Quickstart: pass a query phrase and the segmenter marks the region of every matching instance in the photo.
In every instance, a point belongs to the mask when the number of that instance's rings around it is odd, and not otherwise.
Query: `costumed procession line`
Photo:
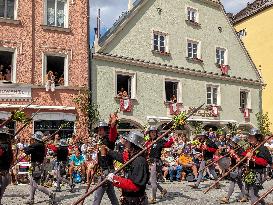
[[[204,189],[203,193],[205,193],[205,194],[213,188],[223,179],[227,176],[237,167],[242,163],[249,157],[247,156],[244,157],[235,165],[231,168],[230,168],[228,172],[227,172],[219,179],[213,184],[205,190]],[[273,137],[273,135],[267,138],[263,141],[256,147],[250,152],[253,153],[256,151],[262,146],[269,140]]]
[[[60,131],[61,131],[62,128],[66,125],[68,124],[66,123],[65,123],[61,125],[60,126],[57,131],[54,132],[54,133],[43,140],[43,143],[47,142],[49,140],[54,136]],[[24,158],[28,156],[26,154],[23,156],[14,163],[11,167],[11,169],[15,167],[17,163],[19,163],[21,160],[26,159]]]
[[[27,108],[35,102],[36,102],[38,98],[37,98],[33,100],[27,105],[18,109],[19,110],[14,111],[10,117],[2,123],[1,122],[0,128],[4,127],[5,126],[10,122],[12,121],[13,116],[17,113],[21,112]]]
[[[259,205],[257,204],[269,195],[269,194],[273,192],[273,187],[265,193],[253,204],[251,205]]]
[[[232,153],[228,153],[224,155],[218,159],[214,161],[213,161],[207,165],[202,169],[201,168],[198,172],[198,174],[203,171],[207,169],[209,167],[216,163],[222,159],[227,157]],[[244,147],[242,146],[240,146],[235,149],[234,150],[235,152]]]
[[[175,128],[173,127],[172,127],[160,136],[148,146],[137,154],[132,158],[128,161],[121,167],[112,174],[116,175],[117,174],[130,164],[138,157],[140,156],[148,150],[156,143],[163,138],[168,134]],[[75,202],[74,201],[73,205],[77,205],[82,202],[86,198],[99,188],[105,183],[108,181],[106,177],[105,179],[95,186],[92,190],[87,193],[86,193],[80,198]],[[194,114],[201,109],[204,105],[203,103],[202,105],[192,111],[188,116],[181,120],[183,120],[185,123],[187,119],[188,119]],[[171,120],[168,124],[168,125],[173,122],[175,121],[173,120]]]

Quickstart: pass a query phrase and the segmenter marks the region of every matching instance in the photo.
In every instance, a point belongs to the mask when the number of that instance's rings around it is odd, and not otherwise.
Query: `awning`
[[[63,106],[49,106],[35,105],[31,105],[27,107],[29,108],[27,109],[42,109],[59,110],[73,110],[77,109],[75,107]],[[22,108],[27,106],[26,104],[22,105],[14,104],[0,104],[0,109],[3,108],[7,109],[10,108]]]

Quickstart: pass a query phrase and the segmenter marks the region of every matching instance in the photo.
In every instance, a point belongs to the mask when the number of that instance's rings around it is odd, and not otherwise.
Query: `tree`
[[[201,133],[202,133],[203,127],[203,123],[201,122],[196,121],[192,121],[188,123],[190,124],[189,125],[193,127],[194,129],[193,133],[191,134],[196,135],[197,135]]]
[[[95,125],[98,122],[100,118],[100,114],[98,110],[99,106],[97,104],[93,103],[92,104],[91,96],[91,92],[86,89],[79,91],[79,93],[77,97],[73,100],[78,106],[81,111],[84,115],[85,119],[87,122],[89,130],[90,133],[92,129],[94,124]]]
[[[270,127],[272,123],[270,121],[268,116],[268,112],[265,113],[261,112],[259,113],[256,114],[256,115],[258,126],[258,127],[260,130],[262,134],[266,136],[271,134],[271,132]]]

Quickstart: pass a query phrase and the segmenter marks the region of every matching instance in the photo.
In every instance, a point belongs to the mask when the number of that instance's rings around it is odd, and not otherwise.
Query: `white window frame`
[[[123,70],[115,70],[114,75],[114,83],[115,87],[114,94],[115,92],[114,96],[117,96],[117,77],[118,75],[129,76],[131,77],[131,94],[130,99],[136,99],[137,95],[137,77],[136,72],[132,72]]]
[[[173,78],[164,78],[163,81],[163,101],[165,102],[169,102],[167,101],[166,100],[166,96],[165,83],[168,82],[178,83],[177,88],[177,94],[176,99],[177,97],[177,103],[182,103],[182,83],[179,79]]]
[[[16,80],[17,66],[16,68],[17,62],[17,48],[1,47],[0,48],[1,51],[13,52],[13,56],[11,66],[12,64],[12,75],[11,79],[12,83],[16,83],[17,78]]]
[[[185,12],[186,16],[186,20],[190,21],[192,20],[188,18],[188,13],[189,11],[194,12],[196,13],[195,20],[194,22],[197,23],[199,23],[199,10],[198,9],[191,6],[186,6]]]
[[[45,85],[45,80],[47,64],[47,56],[65,57],[63,58],[65,58],[64,67],[64,86],[68,86],[69,84],[68,85],[69,77],[69,65],[68,54],[58,53],[48,52],[46,52],[41,55],[43,55],[42,58],[42,84]]]
[[[238,104],[240,104],[240,108],[242,108],[241,105],[241,92],[246,92],[247,94],[247,104],[245,108],[250,109],[251,109],[252,105],[251,98],[251,91],[247,89],[240,89],[239,92],[240,90],[239,95],[240,93],[239,99],[240,103]]]
[[[221,47],[215,47],[215,62],[216,64],[221,65],[221,63],[219,64],[217,61],[217,56],[216,58],[217,50],[222,51],[224,51],[224,64],[222,65],[228,65],[228,49]]]
[[[221,88],[219,84],[206,84],[206,93],[205,91],[206,95],[206,104],[209,105],[217,106],[221,106]],[[207,89],[209,87],[213,88],[212,89],[211,88],[212,92],[214,87],[215,88],[217,88],[217,104],[214,104],[213,101],[213,92],[211,98],[212,100],[212,104],[208,104],[208,101],[207,92],[208,94]]]
[[[17,20],[18,16],[18,0],[14,0],[14,18],[10,20]],[[9,18],[1,17],[0,18],[7,19]]]
[[[187,38],[186,41],[186,54],[187,58],[191,58],[191,59],[194,57],[189,57],[188,54],[188,43],[197,44],[197,58],[200,59],[201,59],[201,41],[193,39],[191,39]]]
[[[151,49],[153,51],[160,52],[160,48],[159,46],[159,50],[154,50],[154,35],[158,35],[160,39],[160,36],[164,36],[165,42],[165,52],[168,53],[169,53],[169,44],[168,46],[169,42],[169,34],[166,34],[168,33],[153,30],[152,33],[152,38],[151,36],[152,40]]]
[[[60,27],[56,25],[54,25],[54,27],[63,28],[68,28],[69,26],[69,2],[71,1],[67,0],[66,1],[66,3],[64,8],[65,10],[65,16],[64,27]],[[47,0],[44,0],[44,13],[43,24],[48,26],[52,26],[53,25],[48,25],[47,22]],[[55,18],[55,22],[57,22],[56,20],[56,16]],[[56,7],[56,3],[55,4],[55,9]],[[57,3],[57,0],[55,0],[56,1]]]

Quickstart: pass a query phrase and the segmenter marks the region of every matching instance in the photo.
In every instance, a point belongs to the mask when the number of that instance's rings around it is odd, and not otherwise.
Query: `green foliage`
[[[261,113],[257,113],[256,116],[258,124],[258,128],[259,128],[262,134],[266,136],[271,134],[271,130],[270,129],[271,123],[269,119],[267,111],[266,113],[259,112]]]
[[[89,131],[91,131],[93,126],[94,125],[98,122],[100,118],[100,114],[98,109],[99,107],[99,106],[91,101],[91,92],[87,90],[81,90],[76,98],[73,99],[73,101],[77,104],[79,108],[85,116],[86,117],[89,129]]]
[[[188,123],[194,128],[193,135],[197,135],[201,133],[202,133],[203,127],[203,123],[201,122],[196,121],[192,121]]]
[[[183,128],[186,123],[186,119],[187,117],[186,112],[182,112],[179,114],[174,116],[173,119],[173,124],[172,129],[183,129]]]
[[[228,123],[227,125],[227,129],[228,128],[231,135],[234,136],[237,134],[238,129],[238,125],[235,123]]]
[[[14,111],[13,110],[11,119],[14,121],[24,123],[29,123],[27,122],[31,121],[26,115],[23,111],[20,111],[16,110],[18,111]]]

